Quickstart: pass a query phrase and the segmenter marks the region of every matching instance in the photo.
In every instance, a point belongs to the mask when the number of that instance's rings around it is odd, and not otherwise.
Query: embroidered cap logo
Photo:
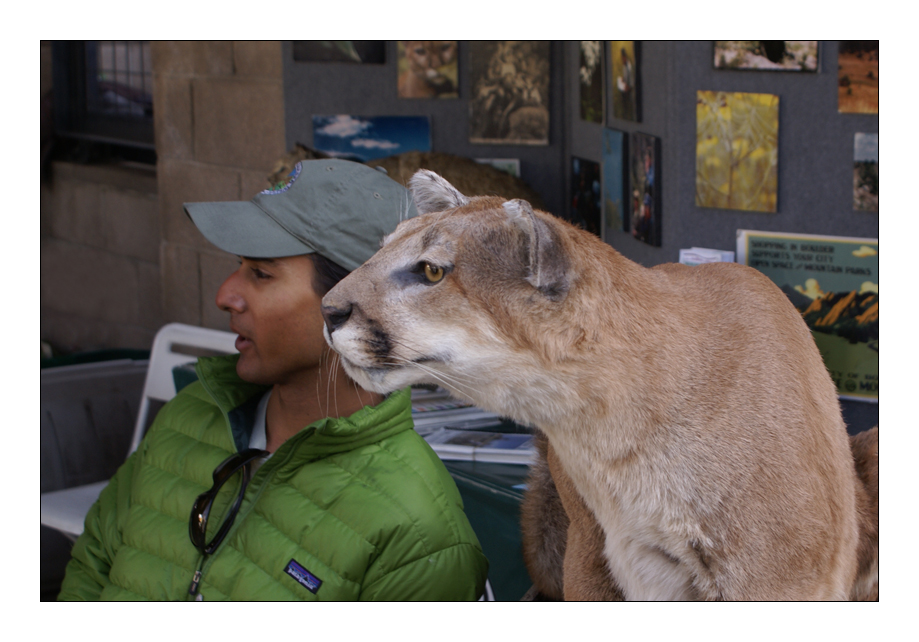
[[[301,162],[298,162],[288,175],[288,179],[286,183],[279,182],[269,189],[264,190],[259,194],[268,195],[273,195],[282,193],[287,191],[299,176],[301,172]]]

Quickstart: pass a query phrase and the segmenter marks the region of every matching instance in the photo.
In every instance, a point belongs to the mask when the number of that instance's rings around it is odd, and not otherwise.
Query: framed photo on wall
[[[485,144],[549,145],[549,114],[550,45],[549,41],[475,41],[469,43],[470,75],[472,94],[470,101],[470,143]]]
[[[753,41],[714,41],[714,69],[720,69],[814,72],[818,72],[818,41],[782,41],[757,40]]]
[[[580,98],[580,116],[582,120],[598,123],[603,123],[604,106],[603,61],[603,41],[580,41],[580,50],[579,78]]]
[[[878,330],[878,239],[737,230],[737,261],[759,270],[780,287],[803,317],[811,332],[841,398],[878,402],[879,335]]]
[[[661,151],[660,140],[657,136],[636,132],[632,132],[628,144],[629,152],[629,188],[631,192],[630,215],[630,231],[633,237],[650,245],[659,247],[662,243],[661,208],[661,182],[660,169]]]
[[[640,41],[610,41],[609,46],[612,104],[612,118],[637,122],[641,122],[640,65]]]
[[[856,133],[854,137],[853,201],[855,210],[879,212],[878,172],[878,133]]]
[[[624,132],[604,127],[603,134],[602,178],[603,210],[603,237],[606,241],[606,231],[610,230],[630,232],[630,228],[628,191],[629,177],[628,148],[628,135]]]
[[[600,163],[572,156],[571,195],[571,222],[602,238],[601,206]]]
[[[845,113],[878,114],[878,41],[840,41],[838,60],[838,112]]]
[[[458,98],[458,88],[457,41],[397,41],[398,61],[398,77],[397,88],[399,98]]]
[[[767,212],[775,212],[777,208],[779,97],[771,94],[709,91],[698,91],[696,107],[697,125],[695,206],[702,207]]]
[[[383,116],[313,115],[313,148],[334,157],[362,162],[412,151],[431,152],[430,119],[426,116]]]

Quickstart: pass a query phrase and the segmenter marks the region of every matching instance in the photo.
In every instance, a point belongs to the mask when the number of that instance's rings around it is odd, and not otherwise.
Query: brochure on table
[[[500,416],[483,410],[467,402],[455,399],[447,392],[439,388],[435,390],[412,389],[412,412],[416,431],[423,436],[442,460],[491,462],[529,465],[535,461],[536,453],[530,433],[507,433],[500,430],[504,422]]]

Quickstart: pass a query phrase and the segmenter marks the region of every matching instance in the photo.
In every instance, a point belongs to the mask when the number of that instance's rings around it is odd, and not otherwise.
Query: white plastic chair
[[[139,445],[147,428],[151,401],[164,403],[176,395],[173,371],[175,367],[194,362],[198,356],[235,353],[235,334],[177,323],[171,323],[162,327],[157,333],[152,348],[140,406],[135,424],[133,438],[127,455],[133,453]],[[76,539],[83,531],[85,516],[109,481],[100,482],[41,494],[41,524],[59,531],[71,539]]]

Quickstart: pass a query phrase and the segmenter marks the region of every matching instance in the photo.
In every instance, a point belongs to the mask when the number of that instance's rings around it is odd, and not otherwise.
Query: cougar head
[[[385,393],[415,383],[435,383],[486,408],[481,392],[491,380],[530,353],[536,342],[532,325],[564,304],[570,287],[569,258],[553,217],[533,209],[528,202],[490,197],[466,197],[433,171],[419,170],[409,183],[420,216],[402,222],[381,244],[381,249],[366,263],[346,277],[322,299],[326,341],[339,354],[346,372],[365,389]]]

